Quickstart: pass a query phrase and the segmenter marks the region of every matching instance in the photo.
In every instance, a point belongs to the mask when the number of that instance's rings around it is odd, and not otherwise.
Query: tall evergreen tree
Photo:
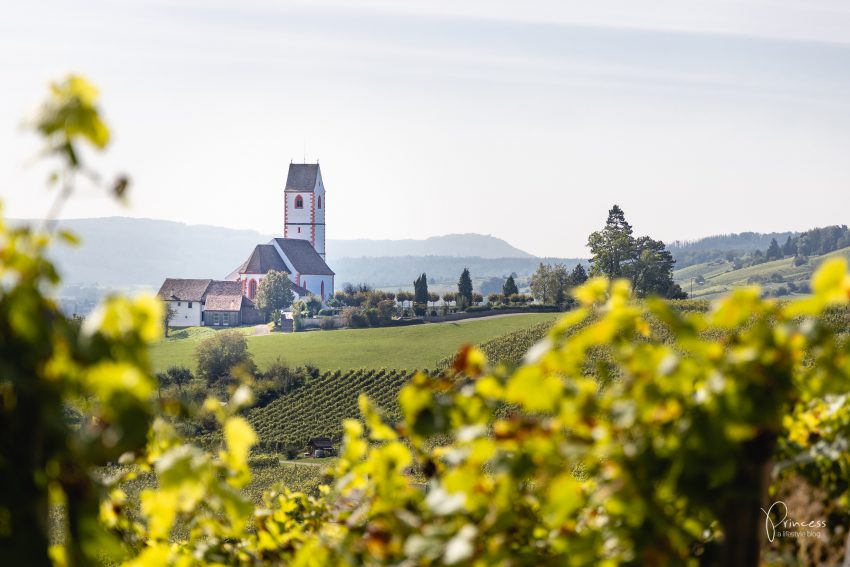
[[[464,268],[460,276],[458,283],[458,294],[466,299],[466,305],[472,305],[473,287],[469,270]]]
[[[616,203],[609,211],[604,229],[593,233],[588,237],[588,245],[593,256],[591,260],[591,275],[604,275],[610,278],[619,278],[625,276],[625,266],[634,258],[634,242],[631,225],[626,221],[623,211]]]
[[[425,305],[429,299],[427,276],[424,272],[413,282],[414,286],[414,302]]]
[[[570,274],[570,285],[574,287],[580,286],[586,282],[588,278],[588,276],[582,264],[577,264]]]
[[[513,275],[509,275],[502,287],[502,294],[506,297],[520,293],[515,282]]]
[[[629,278],[632,282],[634,291],[638,296],[657,295],[670,298],[679,298],[686,296],[679,286],[673,282],[672,271],[675,262],[662,241],[657,241],[647,236],[636,238],[632,236],[632,228],[626,220],[622,210],[615,204],[610,211],[604,229],[591,234],[587,241],[593,255],[591,259],[591,275],[602,275],[612,278]]]
[[[797,252],[797,248],[796,244],[792,239],[790,235],[789,235],[783,247],[783,256],[794,256]]]
[[[769,246],[765,254],[765,259],[768,261],[780,259],[783,257],[782,251],[775,238],[772,238]]]

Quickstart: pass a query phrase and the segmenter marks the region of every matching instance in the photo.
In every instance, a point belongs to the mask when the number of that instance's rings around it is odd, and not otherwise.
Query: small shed
[[[336,454],[330,439],[326,437],[315,437],[308,440],[306,451],[307,455],[313,457],[321,457],[332,456]]]

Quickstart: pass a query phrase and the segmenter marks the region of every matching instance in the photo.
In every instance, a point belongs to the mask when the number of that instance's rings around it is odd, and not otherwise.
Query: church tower
[[[300,164],[290,163],[285,189],[285,215],[284,238],[299,239],[309,241],[318,254],[325,260],[325,212],[326,204],[325,191],[320,170],[318,163],[314,164]]]

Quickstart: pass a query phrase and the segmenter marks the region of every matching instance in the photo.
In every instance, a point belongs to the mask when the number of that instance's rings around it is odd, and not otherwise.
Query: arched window
[[[321,195],[319,195],[317,201],[317,208],[320,209],[322,208],[322,199]]]
[[[257,282],[255,279],[251,279],[249,282],[248,288],[249,292],[248,297],[249,295],[249,299],[255,299],[256,294],[257,290]]]
[[[303,199],[301,195],[297,195],[295,201],[295,208],[298,209],[302,209],[303,207]]]
[[[323,280],[321,283],[320,290],[322,302],[323,301],[325,300],[325,284]]]

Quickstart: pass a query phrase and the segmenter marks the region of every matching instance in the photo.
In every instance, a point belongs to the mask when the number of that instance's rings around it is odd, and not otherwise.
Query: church
[[[255,246],[245,261],[229,274],[224,281],[166,279],[159,291],[159,297],[173,308],[175,314],[170,323],[173,327],[204,325],[229,326],[253,323],[257,315],[251,313],[259,285],[268,272],[273,270],[288,273],[296,300],[313,294],[324,302],[334,295],[334,273],[325,262],[325,227],[326,195],[319,164],[299,164],[291,163],[289,167],[284,193],[284,224],[283,237]],[[227,298],[221,297],[221,290],[227,289],[229,294]]]

